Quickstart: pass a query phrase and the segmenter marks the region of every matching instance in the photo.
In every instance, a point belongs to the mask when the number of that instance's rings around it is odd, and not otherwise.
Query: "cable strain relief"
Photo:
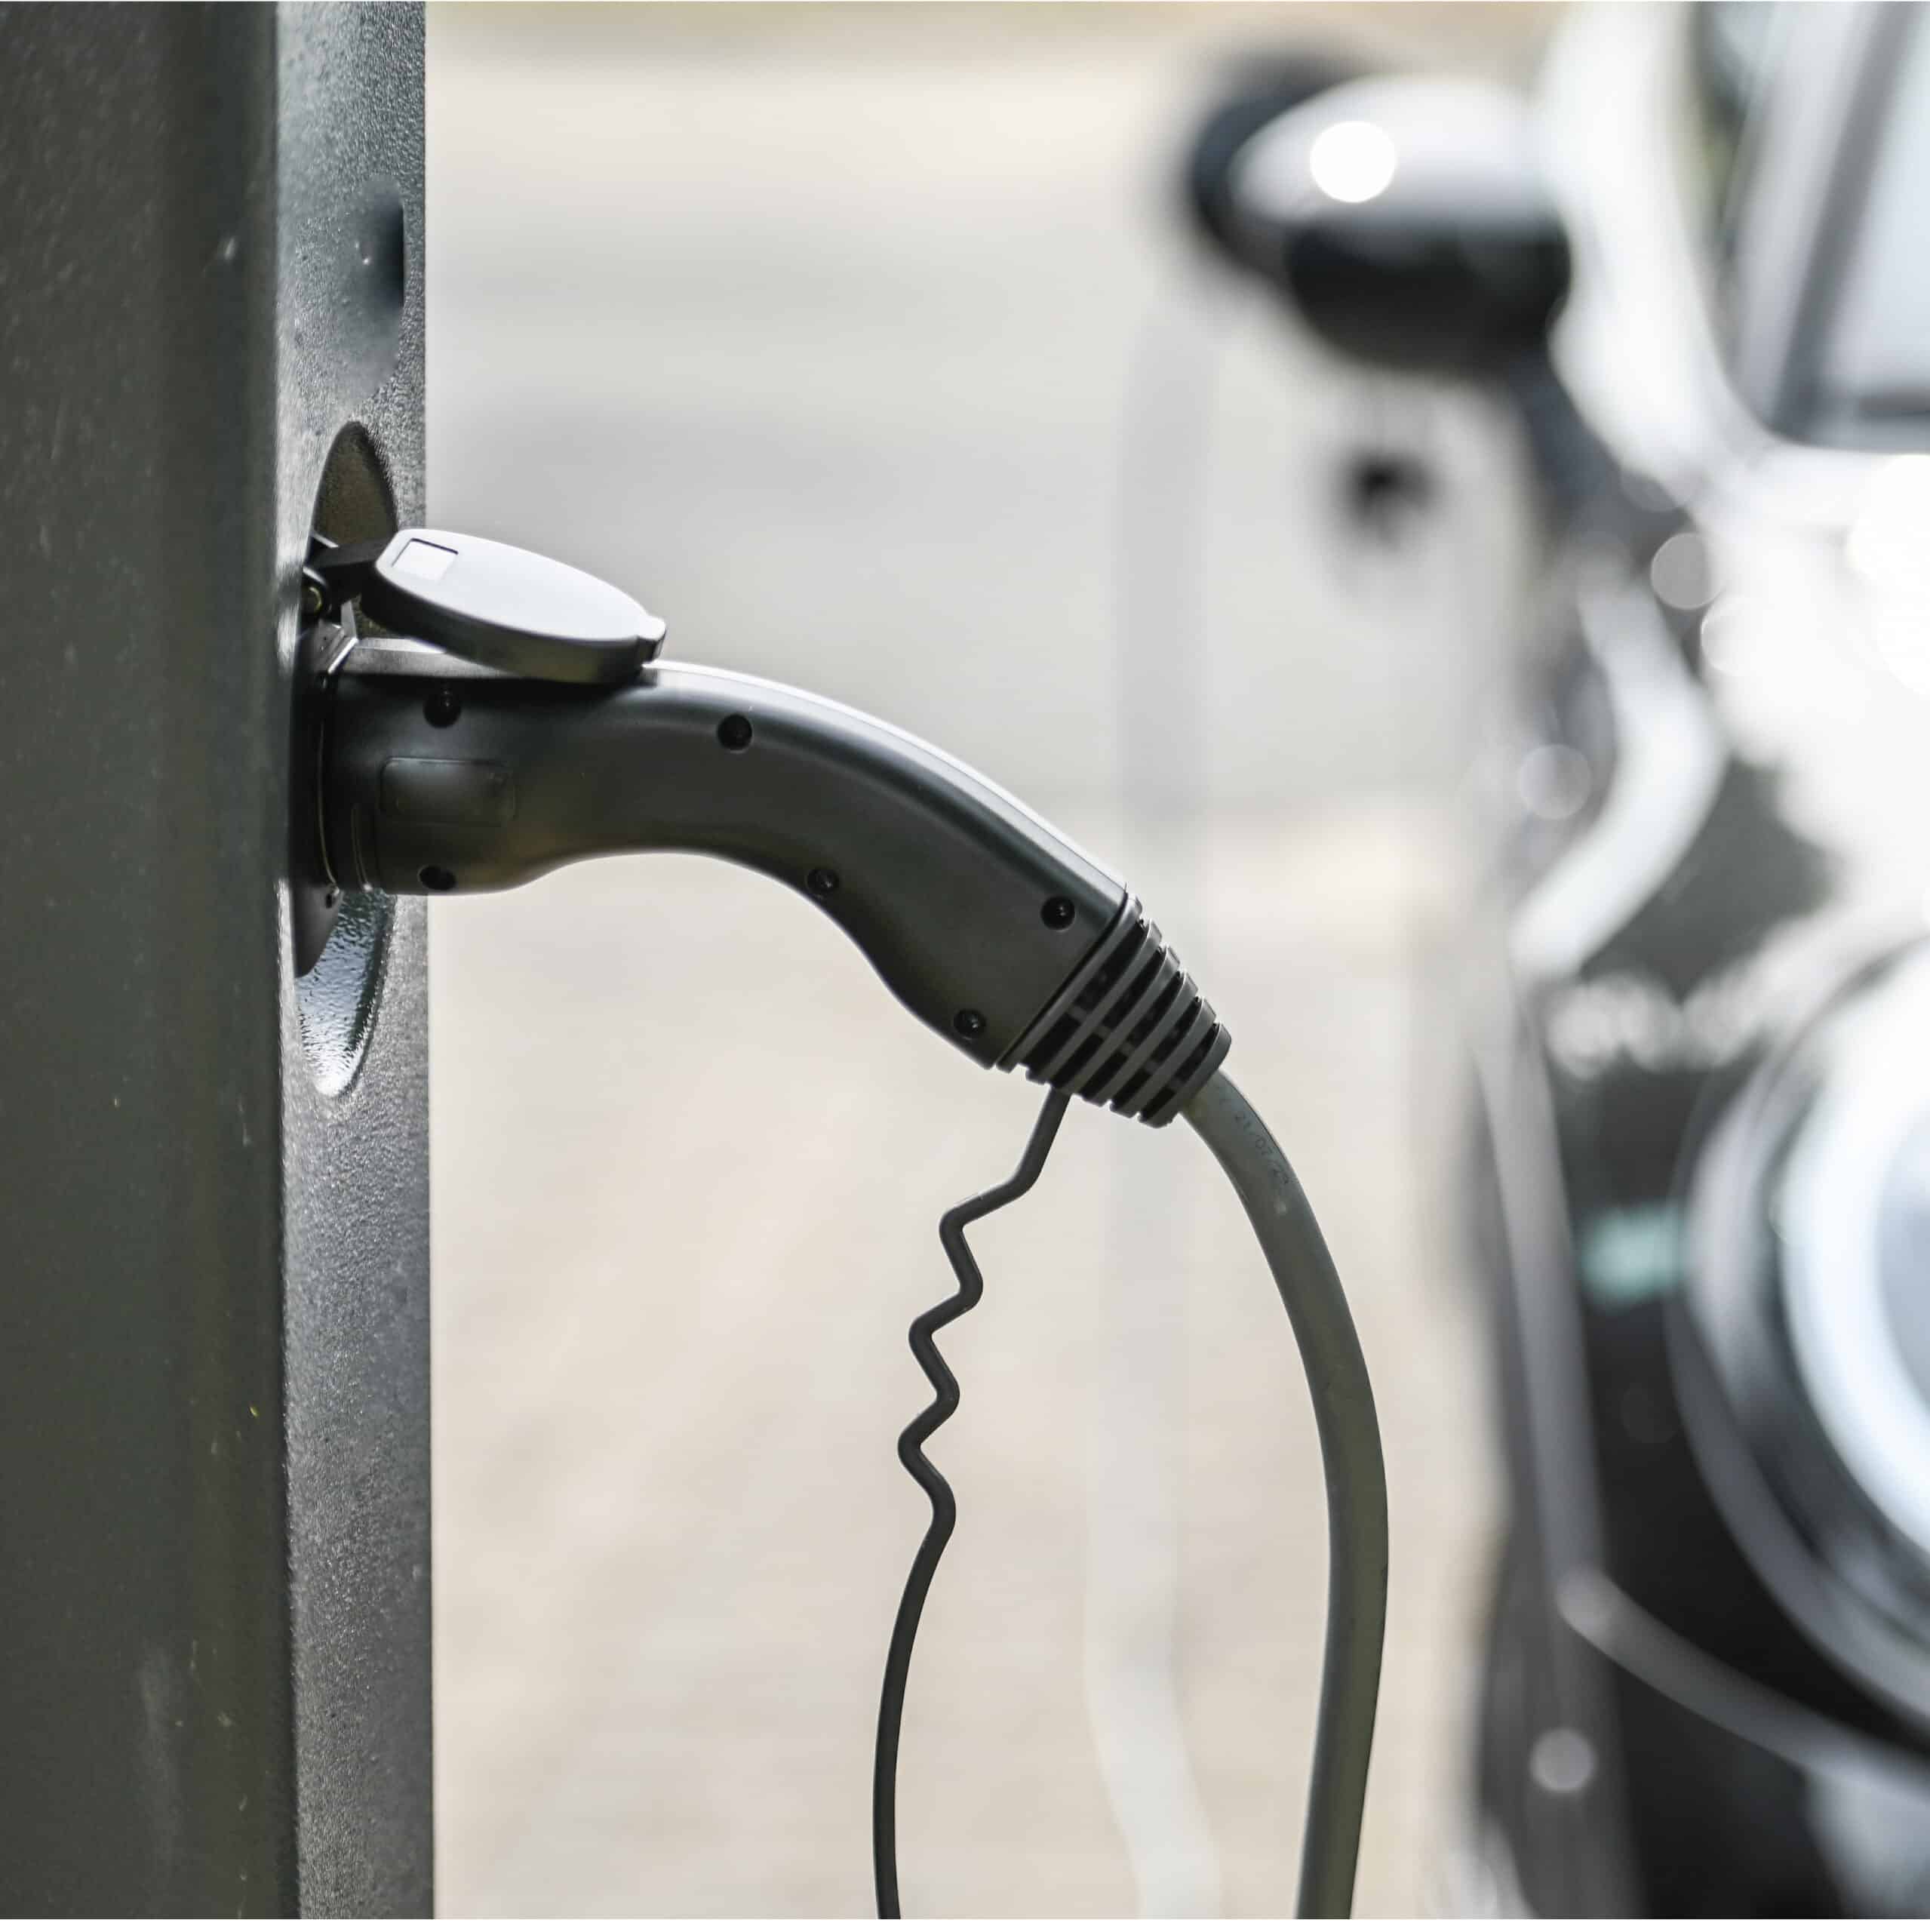
[[[1031,1079],[1156,1127],[1172,1121],[1218,1069],[1230,1048],[1230,1034],[1132,894],[1129,894],[1111,929],[1008,1055],[1006,1063],[1022,1066]]]

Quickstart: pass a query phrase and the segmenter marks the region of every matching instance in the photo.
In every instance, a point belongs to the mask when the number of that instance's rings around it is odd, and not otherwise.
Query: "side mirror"
[[[1357,76],[1357,71],[1317,51],[1249,58],[1227,78],[1222,93],[1199,127],[1185,155],[1182,186],[1186,208],[1204,238],[1240,267],[1248,266],[1242,252],[1234,198],[1233,168],[1252,137],[1283,115]]]
[[[1248,263],[1282,287],[1307,323],[1342,354],[1378,367],[1458,378],[1498,377],[1544,350],[1551,320],[1569,290],[1570,258],[1566,232],[1537,163],[1526,107],[1517,97],[1492,84],[1433,78],[1381,78],[1341,85],[1280,115],[1245,142],[1229,169],[1234,237]]]

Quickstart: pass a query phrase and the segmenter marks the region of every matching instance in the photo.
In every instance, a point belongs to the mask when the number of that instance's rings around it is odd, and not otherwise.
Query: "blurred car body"
[[[1930,178],[1930,22],[1916,6],[1744,4],[1587,10],[1557,29],[1523,151],[1498,116],[1492,164],[1441,162],[1440,127],[1472,112],[1462,82],[1346,81],[1290,104],[1223,164],[1220,242],[1279,285],[1305,321],[1357,361],[1485,381],[1518,408],[1544,511],[1538,585],[1479,787],[1487,885],[1464,975],[1474,1104],[1465,1197],[1489,1306],[1510,1509],[1491,1615],[1460,1908],[1547,1915],[1886,1913],[1930,1911],[1930,259],[1917,210]],[[1566,240],[1571,285],[1547,344],[1526,344],[1522,321],[1557,306],[1550,225]],[[1321,143],[1363,174],[1321,178]]]

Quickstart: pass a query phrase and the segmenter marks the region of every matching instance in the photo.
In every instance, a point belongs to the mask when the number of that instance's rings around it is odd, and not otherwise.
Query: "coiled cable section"
[[[978,1304],[984,1280],[963,1235],[966,1226],[1025,1195],[1039,1178],[1070,1100],[1067,1091],[1049,1091],[1015,1173],[1006,1181],[953,1208],[939,1221],[939,1242],[957,1278],[957,1291],[914,1320],[908,1337],[912,1354],[932,1386],[935,1398],[902,1432],[897,1443],[899,1461],[930,1500],[932,1518],[911,1565],[895,1620],[885,1666],[876,1737],[873,1800],[873,1859],[878,1917],[900,1917],[896,1862],[895,1785],[905,1695],[912,1649],[931,1581],[956,1524],[956,1500],[948,1482],[925,1455],[923,1445],[958,1408],[960,1387],[933,1340],[936,1332]]]

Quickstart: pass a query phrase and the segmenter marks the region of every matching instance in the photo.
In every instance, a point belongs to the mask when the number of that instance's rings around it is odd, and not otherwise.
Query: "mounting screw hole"
[[[813,869],[807,875],[807,885],[812,894],[820,898],[828,897],[837,891],[841,883],[838,874],[829,868],[819,867]]]
[[[418,875],[420,882],[429,891],[440,893],[453,890],[456,883],[455,875],[446,868],[432,865],[422,868]]]
[[[1041,909],[1041,916],[1045,926],[1054,930],[1063,930],[1073,924],[1076,916],[1076,908],[1071,898],[1062,896],[1055,896],[1045,901]]]
[[[754,733],[750,720],[742,715],[733,713],[721,721],[717,730],[718,741],[726,749],[735,752],[744,749],[751,743]]]
[[[424,704],[424,715],[427,722],[435,728],[444,728],[453,724],[462,715],[461,700],[453,691],[445,686],[432,693]]]
[[[973,1038],[982,1033],[986,1026],[985,1016],[974,1009],[961,1009],[954,1016],[954,1029],[962,1038]]]

